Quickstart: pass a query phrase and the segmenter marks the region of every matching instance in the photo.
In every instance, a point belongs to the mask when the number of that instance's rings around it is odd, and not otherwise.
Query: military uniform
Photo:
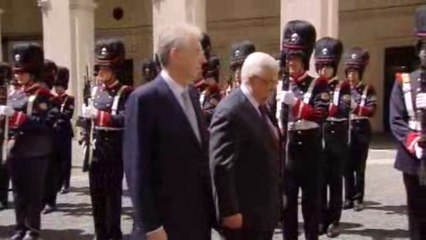
[[[43,202],[45,206],[43,213],[46,214],[51,212],[56,209],[56,203],[57,195],[60,185],[60,181],[61,163],[55,156],[58,150],[58,146],[62,141],[53,141],[54,147],[51,149],[53,150],[48,159],[48,166],[45,179],[44,196]],[[43,80],[40,85],[50,91],[52,89],[54,81],[55,81],[58,69],[56,64],[50,60],[44,60],[44,69]],[[56,101],[52,101],[56,104],[56,108],[59,109],[59,103]],[[57,100],[56,98],[53,100]]]
[[[199,99],[201,108],[206,118],[207,123],[210,123],[212,117],[216,108],[220,101],[222,97],[220,88],[218,84],[219,80],[219,76],[220,62],[216,56],[212,56],[208,61],[205,67],[203,74],[203,79],[196,84],[196,88],[199,90],[200,94]]]
[[[1,158],[0,169],[0,210],[2,210],[8,206],[8,195],[10,178],[8,169],[5,163],[6,159],[2,159]],[[0,105],[5,105],[7,101],[8,90],[7,85],[9,83],[11,76],[11,67],[6,63],[0,63]],[[0,116],[0,140],[3,144],[4,139],[5,121],[4,116]],[[2,153],[2,150],[0,150],[0,153]],[[2,157],[3,158],[3,154]]]
[[[343,173],[344,165],[348,156],[348,140],[349,116],[351,109],[351,91],[349,81],[339,81],[336,77],[337,69],[343,50],[343,45],[339,40],[327,37],[325,37],[317,41],[315,49],[315,64],[318,73],[324,67],[330,67],[334,69],[333,77],[327,79],[330,93],[329,116],[323,126],[324,158],[323,173],[324,173],[322,191],[322,204],[321,223],[320,233],[326,233],[330,237],[335,237],[339,234],[338,229],[340,221],[343,202]]]
[[[52,96],[49,91],[41,87],[30,80],[30,82],[22,86],[21,89],[14,91],[9,97],[8,102],[8,106],[1,106],[1,114],[9,116],[10,137],[9,140],[10,151],[8,161],[14,191],[15,209],[17,225],[16,228],[17,232],[11,239],[21,239],[26,233],[25,240],[37,239],[40,231],[40,213],[42,208],[44,184],[48,163],[48,157],[52,151],[52,129],[57,110],[52,101]],[[39,81],[42,72],[43,64],[43,51],[38,45],[30,44],[15,45],[12,51],[13,55],[13,69],[14,73],[27,72]]]
[[[368,157],[369,146],[371,139],[371,129],[370,118],[374,116],[377,98],[375,90],[373,86],[362,82],[362,77],[369,58],[368,52],[360,48],[355,47],[349,51],[346,57],[345,62],[346,71],[353,69],[357,70],[359,73],[360,82],[356,85],[351,84],[351,93],[352,105],[350,138],[349,153],[349,157],[345,169],[345,209],[350,208],[354,205],[357,211],[362,210],[364,198],[366,161]]]
[[[318,234],[320,211],[320,198],[322,154],[321,124],[326,120],[330,97],[327,82],[325,79],[310,77],[306,71],[300,77],[290,77],[289,89],[283,89],[283,95],[289,96],[293,99],[291,104],[287,102],[288,97],[281,96],[285,104],[289,106],[288,117],[288,121],[281,124],[287,132],[286,154],[283,185],[286,202],[284,212],[284,239],[289,240],[293,240],[298,238],[298,203],[299,187],[302,191],[302,209],[306,239],[318,239]],[[309,65],[308,63],[314,46],[316,35],[314,27],[308,22],[296,20],[288,23],[284,29],[283,44],[283,54],[290,56],[297,56],[301,57],[305,70]],[[286,114],[284,108],[282,108],[282,115]]]
[[[74,97],[69,95],[65,92],[64,93],[55,95],[57,102],[59,106],[59,112],[57,121],[55,124],[55,136],[57,140],[57,150],[55,154],[56,161],[60,163],[61,166],[59,182],[59,188],[63,188],[61,192],[66,193],[70,186],[70,181],[72,165],[72,139],[74,136],[71,120],[74,112],[75,105],[75,101]],[[58,67],[58,74],[56,80],[53,84],[55,86],[60,86],[65,90],[68,88],[69,76],[69,70],[64,67]]]
[[[94,128],[94,135],[93,161],[89,169],[89,177],[90,191],[93,209],[96,239],[99,240],[122,239],[121,224],[121,213],[122,205],[121,201],[122,193],[123,166],[122,149],[125,107],[126,101],[133,88],[122,84],[117,79],[111,85],[100,85],[94,89],[93,107],[96,111],[97,115],[93,118]],[[122,42],[114,40],[103,40],[96,43],[96,67],[108,67],[118,75],[124,59],[124,46]]]
[[[419,106],[417,98],[424,94],[424,81],[426,81],[426,17],[426,6],[418,8],[416,12],[416,34],[419,39],[418,50],[421,61],[420,68],[411,73],[397,74],[391,95],[390,102],[390,124],[392,132],[398,143],[397,153],[394,167],[403,173],[403,179],[407,197],[408,218],[410,235],[410,239],[415,240],[421,240],[426,239],[426,187],[424,182],[420,178],[425,174],[420,167],[424,157],[424,148],[419,141],[421,136],[421,120],[418,115]]]

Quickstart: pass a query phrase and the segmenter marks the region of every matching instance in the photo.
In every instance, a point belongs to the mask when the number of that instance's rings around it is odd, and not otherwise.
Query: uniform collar
[[[104,84],[104,87],[107,89],[113,89],[117,87],[118,85],[119,87],[119,81],[117,80],[116,79],[113,83],[108,85]]]
[[[304,73],[298,76],[294,77],[295,76],[290,76],[290,80],[294,82],[300,82],[304,80],[308,75],[308,71],[305,71]]]
[[[68,96],[66,92],[64,92],[64,93],[60,95],[55,95],[60,98],[64,98]]]
[[[330,85],[338,82],[338,81],[337,77],[333,77],[327,80]]]
[[[31,83],[33,84],[29,84],[25,86],[23,86],[23,89],[25,92],[30,94],[33,93],[39,89],[40,89],[40,85],[36,83]]]

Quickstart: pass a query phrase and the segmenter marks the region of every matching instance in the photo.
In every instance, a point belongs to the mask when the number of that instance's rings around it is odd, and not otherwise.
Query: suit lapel
[[[238,93],[240,96],[240,100],[241,100],[244,107],[243,110],[248,116],[249,119],[254,121],[254,128],[256,133],[259,137],[258,140],[263,142],[267,139],[268,144],[273,147],[275,148],[275,145],[273,137],[268,128],[267,123],[265,123],[259,113],[240,89]]]
[[[171,114],[176,116],[177,119],[172,119],[175,121],[180,121],[183,123],[179,125],[186,125],[186,127],[181,128],[184,129],[186,133],[190,135],[192,139],[197,146],[201,147],[188,119],[184,111],[176,98],[174,94],[167,84],[163,78],[159,77],[159,83],[160,93],[164,96],[166,100],[170,105],[171,109],[175,114]]]
[[[206,122],[205,121],[204,116],[201,110],[201,107],[199,103],[197,93],[196,95],[196,90],[193,85],[189,85],[189,93],[191,101],[193,105],[197,120],[197,124],[199,133],[200,134],[201,142],[202,146],[207,145],[208,138],[208,134],[206,130],[208,127]]]

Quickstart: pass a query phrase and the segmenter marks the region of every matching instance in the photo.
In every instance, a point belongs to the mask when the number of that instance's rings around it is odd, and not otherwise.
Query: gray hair
[[[180,48],[188,45],[188,42],[191,37],[198,39],[202,39],[202,33],[200,29],[194,25],[186,24],[181,24],[177,25],[169,26],[162,30],[159,36],[156,52],[160,61],[163,66],[167,66],[169,63],[169,57],[170,51],[174,48]]]
[[[259,76],[268,71],[272,72],[274,76],[278,77],[279,70],[279,66],[277,62],[271,55],[261,52],[256,52],[251,54],[245,59],[241,71],[241,77],[242,83],[248,83],[249,79],[255,76]]]

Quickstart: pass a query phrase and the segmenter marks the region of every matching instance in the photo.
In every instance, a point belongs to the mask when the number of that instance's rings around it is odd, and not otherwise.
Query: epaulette
[[[328,80],[326,78],[322,77],[318,77],[316,80],[316,85],[321,85],[325,84],[323,85],[328,85]]]

